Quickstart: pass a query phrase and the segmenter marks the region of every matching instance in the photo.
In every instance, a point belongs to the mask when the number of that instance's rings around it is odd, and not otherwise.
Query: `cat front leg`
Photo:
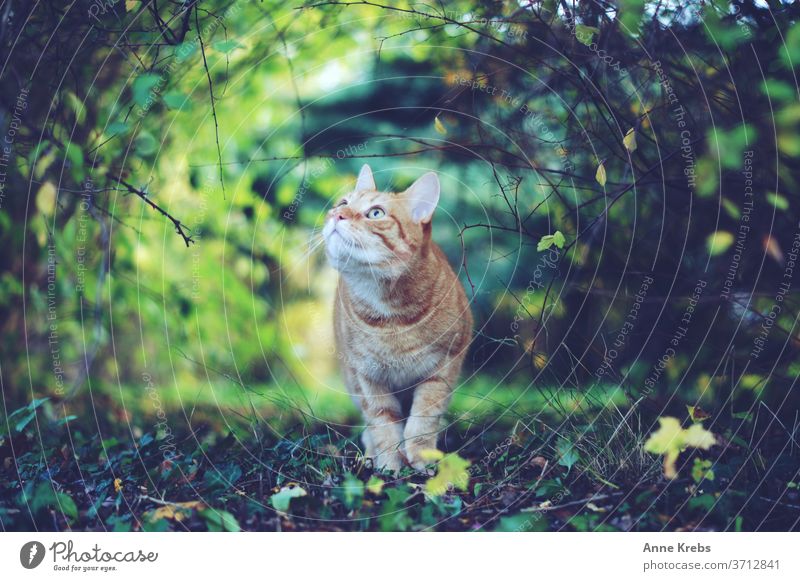
[[[403,429],[403,423],[401,403],[397,397],[388,390],[360,376],[359,381],[362,393],[360,402],[366,426],[362,439],[365,445],[365,455],[372,458],[374,467],[378,469],[384,468],[393,471],[398,472],[405,462],[402,451]]]
[[[428,449],[436,449],[438,436],[440,431],[440,421],[448,406],[452,390],[450,384],[444,377],[435,376],[415,386],[411,410],[405,426],[404,435],[406,456],[410,464],[418,471],[425,471],[428,462],[422,458],[422,451]]]

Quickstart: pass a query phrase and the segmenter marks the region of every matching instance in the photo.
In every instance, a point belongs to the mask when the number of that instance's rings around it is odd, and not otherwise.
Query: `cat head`
[[[377,190],[370,167],[365,164],[361,169],[354,190],[340,199],[327,214],[323,231],[328,259],[333,267],[344,273],[361,273],[374,276],[391,278],[400,274],[409,268],[417,257],[426,252],[431,230],[431,221],[439,199],[440,187],[438,176],[433,172],[428,172],[415,181],[404,193],[381,192]]]

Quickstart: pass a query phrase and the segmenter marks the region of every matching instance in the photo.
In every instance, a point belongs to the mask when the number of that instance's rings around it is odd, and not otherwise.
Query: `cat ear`
[[[428,172],[414,182],[406,192],[410,202],[412,220],[417,223],[421,222],[426,223],[430,221],[438,203],[440,191],[440,183],[436,172]]]
[[[364,164],[361,169],[359,174],[355,188],[355,192],[368,191],[373,191],[377,189],[373,178],[372,172],[368,164]]]

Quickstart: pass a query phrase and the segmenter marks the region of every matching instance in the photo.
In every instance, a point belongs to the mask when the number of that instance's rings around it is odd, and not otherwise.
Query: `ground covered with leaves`
[[[47,401],[40,400],[12,413],[0,431],[0,521],[4,530],[71,530],[154,531],[181,530],[324,531],[487,531],[797,530],[800,519],[798,484],[798,449],[782,425],[750,414],[717,431],[716,443],[707,450],[680,445],[673,457],[652,454],[626,431],[627,422],[574,425],[518,422],[507,429],[487,425],[448,429],[443,438],[444,453],[431,452],[431,474],[419,474],[408,469],[397,475],[376,471],[361,456],[355,440],[329,426],[297,426],[280,437],[259,429],[223,436],[203,424],[184,434],[130,434],[101,439],[78,426],[73,416],[48,422],[44,410],[57,411]]]

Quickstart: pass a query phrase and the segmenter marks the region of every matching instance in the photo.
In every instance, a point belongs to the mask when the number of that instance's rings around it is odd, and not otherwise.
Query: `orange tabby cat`
[[[366,426],[363,436],[366,456],[372,458],[375,466],[397,471],[405,461],[422,471],[426,464],[420,451],[435,448],[442,415],[446,410],[471,339],[472,317],[465,293],[442,251],[431,239],[432,219],[439,197],[439,181],[435,172],[426,173],[401,195],[377,191],[369,165],[363,165],[353,194],[345,196],[328,214],[323,231],[329,261],[340,273],[334,312],[335,336],[345,382],[350,394],[363,413]]]

